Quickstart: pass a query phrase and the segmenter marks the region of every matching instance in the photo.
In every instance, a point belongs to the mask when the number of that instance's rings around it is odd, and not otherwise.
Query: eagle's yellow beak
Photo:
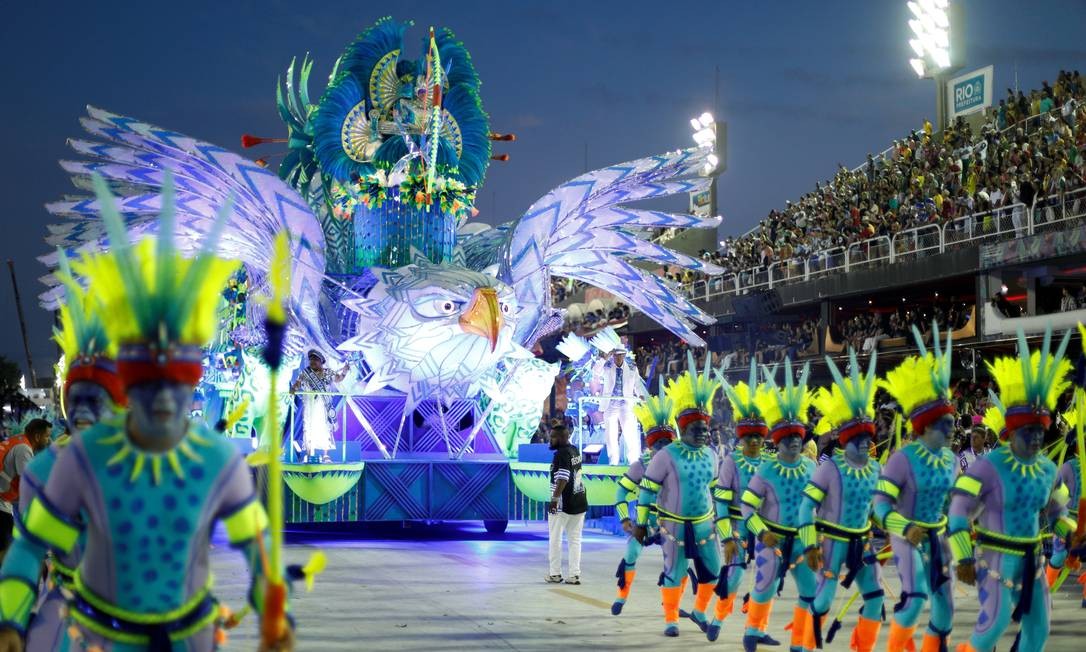
[[[460,327],[465,332],[487,338],[491,346],[491,351],[495,350],[500,330],[505,323],[498,302],[495,288],[477,288],[475,292],[471,303],[461,316],[459,320]]]

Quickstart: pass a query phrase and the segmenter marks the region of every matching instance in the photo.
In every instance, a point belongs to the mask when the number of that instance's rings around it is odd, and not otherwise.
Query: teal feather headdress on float
[[[290,152],[278,172],[308,198],[312,196],[310,181],[319,176],[323,191],[318,198],[327,204],[321,218],[331,247],[348,251],[329,251],[329,261],[352,273],[369,266],[397,267],[411,263],[414,249],[435,263],[452,261],[457,228],[471,214],[476,191],[483,181],[491,156],[491,129],[479,95],[480,82],[467,51],[449,29],[429,30],[418,60],[408,58],[404,44],[405,31],[414,24],[385,17],[356,37],[339,58],[325,90],[316,105],[309,104],[306,85],[312,63],[304,59],[297,93],[293,88],[293,63],[288,72],[286,99],[279,91],[279,113],[288,126]],[[264,141],[250,138],[242,144]]]
[[[794,435],[805,437],[808,419],[807,415],[811,400],[811,394],[806,384],[809,374],[809,363],[805,364],[797,377],[794,377],[790,358],[786,358],[784,365],[784,387],[778,386],[776,382],[776,365],[771,369],[765,368],[767,391],[754,398],[769,429],[769,435],[776,446],[785,438]]]
[[[866,373],[862,374],[855,350],[849,347],[849,375],[846,379],[841,373],[835,362],[827,355],[826,359],[835,383],[829,388],[822,388],[816,393],[813,403],[822,416],[815,434],[820,434],[836,430],[838,442],[843,446],[851,439],[861,434],[875,435],[873,400],[878,385],[876,372],[877,354],[873,351]]]
[[[718,376],[721,380],[726,397],[732,409],[734,420],[736,424],[736,436],[741,439],[746,436],[753,435],[764,437],[768,435],[768,427],[761,410],[759,398],[768,392],[767,386],[758,383],[757,366],[752,359],[750,366],[748,381],[730,384],[725,377],[723,368],[717,371]]]

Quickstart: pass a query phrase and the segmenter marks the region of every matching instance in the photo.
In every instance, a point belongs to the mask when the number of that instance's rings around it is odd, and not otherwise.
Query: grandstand
[[[702,331],[714,364],[742,374],[751,360],[770,365],[786,358],[811,362],[816,380],[827,381],[823,355],[844,356],[850,345],[865,356],[876,350],[884,369],[914,350],[911,327],[930,335],[932,321],[951,328],[960,352],[954,372],[971,397],[988,382],[981,359],[1011,349],[1018,328],[1035,337],[1049,325],[1060,330],[1086,318],[1086,169],[1086,83],[1077,72],[1060,71],[1056,84],[1004,100],[973,125],[960,121],[938,134],[929,127],[910,133],[854,170],[840,169],[829,182],[769,215],[744,236],[726,239],[718,252],[686,252],[709,257],[728,270],[722,276],[695,278],[661,271],[719,321]],[[685,367],[685,345],[641,315],[632,315],[627,329],[644,374],[675,374]],[[1050,111],[1040,113],[1042,98],[1049,98]],[[568,327],[586,329],[591,324],[573,323]]]

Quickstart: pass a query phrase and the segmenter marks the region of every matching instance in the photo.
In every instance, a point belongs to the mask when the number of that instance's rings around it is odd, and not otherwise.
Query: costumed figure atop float
[[[248,466],[232,444],[189,418],[189,405],[202,372],[203,348],[212,336],[222,288],[238,265],[213,255],[219,231],[215,227],[194,259],[186,259],[173,246],[174,223],[172,182],[166,175],[158,234],[131,245],[105,182],[95,177],[95,187],[111,246],[109,253],[86,253],[72,268],[90,285],[108,337],[118,344],[117,368],[129,400],[128,415],[106,420],[75,436],[58,455],[51,474],[22,517],[20,536],[5,561],[0,578],[0,611],[7,639],[24,627],[35,599],[43,550],[71,554],[84,531],[86,538],[80,563],[70,584],[73,595],[68,613],[72,643],[112,650],[211,650],[221,643],[224,616],[212,594],[207,539],[216,522],[222,521],[231,544],[244,552],[252,575],[251,606],[262,614],[265,592],[264,570],[259,550],[267,533],[268,518],[256,495]],[[292,635],[288,629],[276,644],[290,650]]]
[[[933,323],[933,351],[927,351],[920,333],[914,326],[913,333],[921,354],[907,358],[880,383],[899,404],[917,439],[890,455],[877,482],[875,500],[875,522],[890,535],[890,543],[901,584],[901,596],[894,609],[887,647],[892,652],[914,648],[913,635],[925,603],[931,598],[929,622],[922,643],[922,652],[936,652],[947,647],[953,623],[953,591],[949,572],[950,556],[945,535],[947,519],[944,510],[959,467],[956,457],[949,447],[955,424],[955,408],[951,399],[950,377],[952,341],[948,332],[945,347],[940,347],[941,330]]]
[[[629,351],[612,327],[607,327],[592,338],[591,343],[603,356],[605,362],[593,371],[594,389],[600,397],[600,409],[603,413],[608,463],[616,465],[624,458],[627,464],[635,461],[641,453],[641,436],[634,408],[638,401],[647,395],[647,391],[636,365],[627,360]]]
[[[628,469],[618,483],[615,508],[623,528],[629,534],[626,551],[616,572],[618,583],[617,595],[611,609],[613,615],[619,615],[629,595],[636,573],[636,564],[645,546],[633,534],[633,523],[629,517],[629,502],[638,498],[639,487],[650,461],[656,453],[672,443],[677,435],[674,404],[671,398],[666,396],[662,378],[657,396],[648,396],[633,409],[645,435],[646,449]],[[654,505],[650,505],[647,526],[646,544],[658,541],[658,523]]]
[[[732,613],[739,589],[754,553],[754,541],[742,516],[740,499],[760,466],[767,458],[763,450],[763,443],[769,431],[759,406],[764,400],[756,397],[767,395],[769,388],[757,382],[757,365],[751,361],[749,381],[731,384],[719,373],[735,421],[738,446],[733,453],[721,459],[713,492],[717,529],[724,546],[724,558],[716,591],[719,598],[715,605],[714,616],[707,629],[707,638],[714,642],[719,636],[723,621]]]
[[[789,573],[796,585],[799,600],[793,611],[791,646],[793,650],[808,650],[814,646],[810,607],[814,599],[816,583],[813,572],[803,561],[803,551],[799,536],[799,506],[802,493],[815,469],[815,463],[801,454],[806,436],[811,394],[807,387],[808,365],[804,366],[798,378],[794,380],[790,359],[785,359],[785,386],[777,386],[772,372],[768,374],[768,393],[754,395],[762,417],[768,425],[769,435],[777,449],[776,457],[763,463],[750,481],[741,498],[741,510],[748,530],[756,541],[754,550],[757,573],[748,608],[743,644],[745,650],[752,651],[760,644],[777,644],[766,632],[775,597],[779,596]]]
[[[550,275],[569,277],[605,289],[693,345],[704,345],[693,326],[714,322],[671,285],[629,262],[635,258],[716,275],[720,268],[637,237],[638,231],[657,228],[715,228],[720,220],[626,207],[625,203],[705,190],[711,181],[713,138],[699,137],[699,146],[615,165],[580,176],[547,193],[515,221],[493,228],[466,223],[491,155],[492,133],[479,96],[480,82],[464,46],[445,28],[423,37],[420,59],[409,58],[404,42],[408,23],[383,18],[347,46],[319,100],[313,102],[307,88],[312,61],[290,68],[276,103],[288,129],[289,152],[276,175],[243,157],[178,133],[90,107],[83,124],[93,139],[69,141],[87,160],[63,163],[81,188],[94,171],[103,175],[123,194],[116,203],[132,236],[154,231],[164,171],[177,173],[178,248],[188,253],[200,248],[218,211],[233,196],[218,249],[245,264],[248,294],[266,294],[273,239],[282,230],[288,231],[294,266],[283,365],[292,369],[309,349],[322,351],[337,369],[348,356],[361,377],[354,385],[364,394],[388,392],[405,396],[404,419],[420,400],[477,399],[488,382],[497,388],[487,409],[502,410],[504,402],[536,391],[539,407],[550,386],[544,382],[522,387],[521,374],[536,372],[531,349],[539,339],[561,327],[563,312],[551,306]],[[105,249],[109,243],[96,216],[101,207],[95,198],[75,197],[48,205],[62,219],[47,241],[68,251]],[[260,352],[263,334],[252,326],[232,332],[245,349]],[[261,324],[264,307],[247,300],[247,324]],[[369,432],[382,450],[391,449],[388,433]],[[59,289],[42,297],[47,307],[56,308]]]
[[[1000,357],[986,366],[999,387],[997,405],[1004,413],[1000,447],[974,462],[955,482],[949,509],[949,538],[959,580],[969,584],[979,584],[980,614],[970,640],[957,648],[962,652],[991,652],[1012,620],[1021,624],[1016,648],[1021,652],[1038,652],[1044,649],[1050,629],[1051,603],[1042,569],[1042,519],[1051,524],[1052,535],[1067,544],[1077,524],[1067,514],[1069,491],[1056,465],[1042,453],[1044,438],[1060,395],[1070,386],[1071,363],[1063,357],[1072,332],[1068,331],[1054,353],[1050,350],[1052,332],[1047,329],[1041,349],[1031,353],[1022,330],[1018,332],[1018,358]]]
[[[884,594],[880,584],[880,568],[870,542],[873,496],[881,468],[877,460],[871,457],[876,432],[873,401],[877,386],[876,355],[873,351],[866,374],[862,375],[855,351],[849,348],[850,376],[844,378],[831,358],[826,358],[835,383],[828,388],[819,388],[812,403],[822,416],[814,434],[834,433],[841,450],[818,467],[804,491],[800,509],[800,538],[805,549],[808,566],[818,574],[818,586],[812,608],[816,648],[822,648],[822,622],[833,603],[838,584],[848,590],[855,581],[863,601],[859,622],[853,632],[850,643],[852,649],[861,652],[873,652],[881,628]]]
[[[704,632],[707,626],[705,613],[713,594],[720,566],[720,551],[714,524],[713,502],[709,489],[717,467],[717,455],[708,443],[714,396],[721,385],[712,378],[707,358],[703,372],[699,374],[692,356],[688,351],[688,370],[667,386],[666,395],[673,402],[681,438],[654,455],[641,481],[637,509],[637,524],[633,532],[640,543],[647,544],[650,512],[655,505],[664,560],[664,569],[660,581],[666,636],[679,636],[679,606],[689,570],[696,585],[694,610],[689,615]]]

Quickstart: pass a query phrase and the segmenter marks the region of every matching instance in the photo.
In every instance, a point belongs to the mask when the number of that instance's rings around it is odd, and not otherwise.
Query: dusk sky
[[[238,150],[240,134],[284,136],[275,108],[275,84],[292,58],[310,52],[316,61],[309,91],[318,98],[333,61],[356,34],[384,15],[416,21],[407,47],[417,48],[427,25],[450,27],[467,45],[483,83],[483,101],[494,131],[516,133],[518,142],[495,144],[511,161],[493,164],[478,197],[479,219],[492,223],[514,219],[547,190],[584,171],[586,142],[592,168],[690,145],[689,118],[714,108],[714,68],[720,67],[719,118],[728,123],[727,169],[719,193],[724,235],[741,233],[788,199],[795,199],[832,174],[838,161],[852,167],[934,114],[934,82],[917,79],[910,68],[906,2],[895,0],[836,2],[444,2],[9,2],[0,29],[3,93],[0,110],[7,152],[0,160],[5,203],[0,254],[15,261],[38,373],[49,376],[57,353],[50,340],[52,316],[37,305],[47,214],[42,205],[74,190],[56,161],[74,157],[64,139],[81,134],[78,120],[88,103]],[[1016,80],[1027,91],[1055,78],[1061,68],[1086,70],[1086,1],[1024,3],[1020,0],[965,1],[965,66],[995,65],[996,102]],[[7,274],[0,284],[0,304],[7,310],[0,326],[0,354],[26,366]],[[275,145],[250,151],[251,158],[276,154]]]

